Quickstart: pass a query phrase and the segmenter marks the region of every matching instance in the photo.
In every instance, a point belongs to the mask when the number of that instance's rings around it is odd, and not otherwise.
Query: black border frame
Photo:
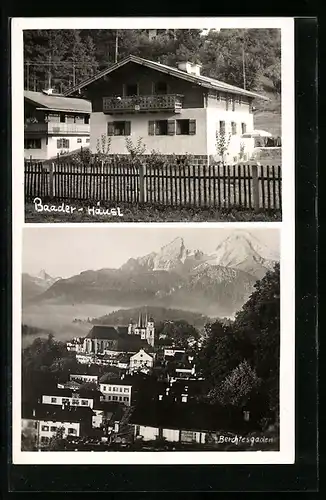
[[[296,242],[296,455],[296,463],[292,465],[207,465],[189,466],[183,465],[147,466],[135,465],[53,466],[13,465],[9,463],[7,479],[7,486],[10,492],[145,492],[167,492],[268,491],[318,491],[317,430],[317,330],[317,215],[316,210],[317,184],[317,18],[297,18],[295,22],[296,110]],[[3,281],[0,292],[6,291],[2,306],[2,352],[6,352],[9,366],[11,359],[11,309],[9,305],[11,301],[11,233],[10,218],[11,170],[3,171],[5,191],[2,198],[7,248],[1,248],[5,257],[1,261]],[[2,73],[2,108],[6,110],[5,100],[10,100],[7,77],[10,83],[10,56],[7,43],[8,35],[4,46],[5,63],[8,67],[8,73]],[[7,436],[8,452],[2,447],[5,466],[11,461],[11,447],[10,424],[11,412],[5,410],[2,404],[2,413],[4,417],[3,435]],[[10,409],[9,392],[11,373],[2,362],[2,381],[6,399],[5,403]],[[5,124],[8,128],[4,143],[9,162],[11,158],[10,146],[10,116]],[[9,29],[2,22],[5,33]]]

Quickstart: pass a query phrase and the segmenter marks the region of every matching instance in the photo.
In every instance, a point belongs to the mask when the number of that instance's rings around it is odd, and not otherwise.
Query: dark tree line
[[[208,398],[212,403],[216,402],[228,406],[234,406],[242,408],[250,407],[253,411],[269,417],[269,421],[278,422],[279,404],[279,374],[280,352],[280,279],[279,264],[276,264],[274,271],[268,271],[264,278],[257,282],[254,291],[248,300],[237,314],[233,324],[228,325],[218,321],[206,326],[206,336],[203,347],[199,354],[198,365],[202,374],[209,383],[210,387]]]
[[[219,31],[210,30],[204,34],[198,29],[174,30],[173,35],[161,34],[151,40],[145,30],[93,30],[36,30],[24,32],[25,88],[32,90],[41,90],[50,86],[61,92],[91,76],[98,71],[106,68],[131,54],[173,66],[180,60],[202,63],[202,75],[210,76],[238,86],[250,89],[259,89],[262,75],[269,78],[276,92],[280,92],[281,72],[281,49],[280,30],[270,29],[223,29]]]

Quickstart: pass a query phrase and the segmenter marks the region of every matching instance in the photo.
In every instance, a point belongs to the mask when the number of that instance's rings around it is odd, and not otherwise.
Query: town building
[[[86,100],[78,98],[68,98],[61,95],[55,94],[51,91],[36,92],[24,90],[24,117],[25,121],[24,132],[24,155],[26,160],[47,160],[68,152],[79,150],[82,148],[89,148],[90,134],[90,121],[91,103]]]
[[[131,335],[130,336],[128,327],[118,327],[107,325],[94,325],[83,341],[83,352],[86,354],[92,354],[96,355],[103,354],[117,356],[122,353],[128,353],[133,354],[139,351],[140,348],[148,349],[150,346],[146,339],[141,337],[139,334]]]
[[[98,382],[98,377],[97,375],[83,374],[70,374],[69,379],[70,377],[70,381],[74,381],[82,383],[82,384],[87,383],[97,384]]]
[[[42,395],[42,404],[62,406],[73,406],[86,407],[93,408],[95,401],[99,401],[101,396],[99,391],[73,389],[53,387],[48,389],[45,394]]]
[[[32,406],[28,405],[23,405],[22,410],[22,439],[28,439],[37,448],[46,447],[49,443],[51,438],[56,435],[58,429],[63,428],[63,438],[70,436],[79,437],[87,435],[92,427],[92,418],[94,413],[90,407],[65,407],[42,404]]]
[[[130,367],[129,369],[131,373],[137,371],[149,371],[153,368],[154,362],[154,355],[151,355],[143,350],[142,348],[139,352],[130,357]]]
[[[242,431],[245,434],[253,429],[254,425],[248,418],[244,418],[242,411],[238,410],[231,412],[220,406],[201,403],[188,403],[190,404],[177,403],[164,400],[147,404],[138,404],[132,414],[129,422],[134,426],[134,438],[146,441],[164,440],[168,442],[187,444],[207,444],[212,434],[216,436],[220,433],[224,433],[233,432],[237,434]]]
[[[96,153],[97,141],[103,137],[111,137],[110,154],[127,154],[126,138],[130,138],[135,144],[140,137],[146,147],[146,155],[154,150],[168,157],[173,154],[179,156],[192,155],[194,164],[205,164],[209,161],[216,161],[220,160],[216,147],[216,135],[220,134],[230,140],[227,153],[229,160],[236,161],[240,154],[250,154],[254,146],[253,138],[241,139],[241,135],[254,130],[253,99],[269,99],[261,95],[229,84],[201,74],[201,65],[182,60],[175,68],[170,66],[131,55],[67,91],[64,96],[80,95],[92,102],[90,141],[90,150]]]
[[[102,394],[101,400],[104,401],[113,402],[123,404],[127,406],[131,406],[132,394],[132,380],[130,377],[118,378],[112,378],[110,375],[106,374],[100,379],[99,387]]]

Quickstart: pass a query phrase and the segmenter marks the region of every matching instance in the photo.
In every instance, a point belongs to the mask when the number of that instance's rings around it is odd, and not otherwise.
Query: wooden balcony
[[[120,114],[143,113],[150,113],[165,112],[180,113],[182,109],[182,95],[174,94],[166,94],[162,95],[149,95],[143,96],[123,97],[119,98],[115,97],[103,97],[103,112],[109,114]]]
[[[47,122],[39,122],[37,123],[25,123],[25,134],[32,136],[39,135],[86,135],[90,133],[90,125],[83,123],[73,123]]]

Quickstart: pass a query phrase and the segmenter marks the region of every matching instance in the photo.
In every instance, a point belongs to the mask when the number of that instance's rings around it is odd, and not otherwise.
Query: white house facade
[[[55,159],[58,155],[84,148],[89,148],[90,142],[90,118],[91,104],[86,100],[74,98],[66,98],[61,95],[55,94],[51,90],[42,92],[24,91],[24,112],[25,116],[24,137],[24,155],[26,160],[42,160]]]
[[[216,134],[223,133],[229,139],[228,152],[230,160],[239,155],[242,146],[249,151],[254,147],[252,139],[241,139],[241,134],[253,131],[253,98],[267,99],[255,93],[200,74],[200,65],[182,61],[175,68],[134,56],[130,56],[69,91],[64,95],[73,95],[77,92],[82,92],[84,96],[92,102],[92,110],[90,122],[90,150],[96,152],[98,142],[103,137],[110,138],[110,154],[127,154],[126,138],[130,138],[135,145],[140,137],[146,147],[145,155],[153,150],[167,156],[174,154],[178,156],[189,154],[195,157],[199,164],[207,162],[209,157],[214,157],[218,155],[216,147]]]

